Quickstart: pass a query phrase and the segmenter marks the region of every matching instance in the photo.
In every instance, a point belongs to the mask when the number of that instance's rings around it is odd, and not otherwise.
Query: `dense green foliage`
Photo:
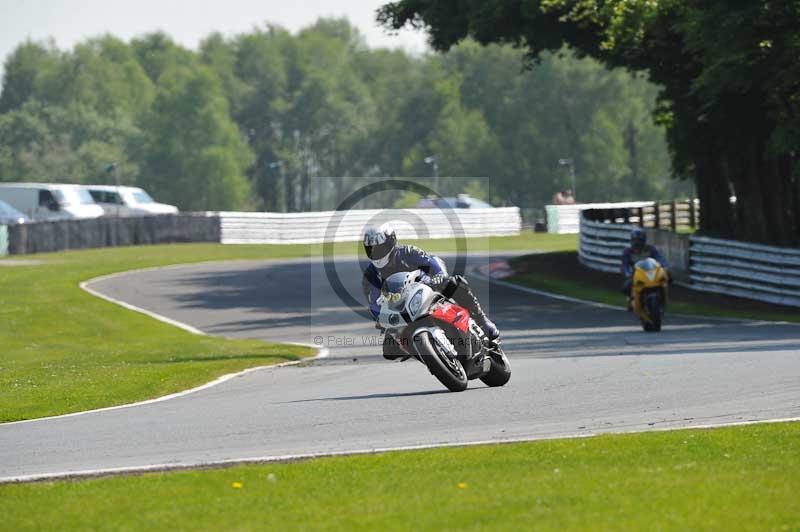
[[[403,0],[387,4],[380,10],[379,19],[389,27],[399,28],[408,23],[428,30],[433,47],[444,51],[469,36],[483,43],[508,43],[527,49],[530,57],[560,49],[566,43],[581,54],[599,59],[609,66],[647,72],[652,80],[662,86],[657,119],[667,126],[674,170],[678,175],[694,177],[703,207],[703,230],[719,235],[780,244],[800,243],[800,168],[797,151],[800,140],[800,72],[796,58],[800,52],[800,1],[708,0],[700,3],[681,0]],[[728,198],[733,194],[738,199],[733,207]]]
[[[428,181],[433,169],[423,159],[435,155],[441,176],[441,193],[452,194],[466,191],[492,201],[534,207],[548,202],[554,192],[571,186],[569,172],[557,164],[562,157],[575,159],[578,200],[667,199],[691,193],[687,184],[671,180],[664,130],[650,120],[658,89],[643,78],[618,70],[610,71],[594,60],[578,58],[565,48],[543,56],[536,67],[524,71],[524,55],[510,46],[483,46],[466,41],[443,56],[413,57],[401,51],[367,48],[358,32],[344,20],[324,19],[294,35],[274,25],[229,38],[213,33],[194,51],[184,49],[159,32],[125,43],[109,35],[85,41],[66,52],[45,43],[24,42],[7,58],[0,102],[0,181],[114,182],[115,176],[105,172],[109,163],[115,161],[121,183],[143,185],[158,199],[189,209],[263,209],[276,211],[332,208],[356,186],[380,176],[412,176]],[[414,198],[386,194],[372,199],[372,205],[414,204]]]
[[[624,434],[510,444],[385,453],[379,455],[339,457],[201,471],[188,471],[67,481],[0,485],[0,510],[7,528],[15,531],[61,529],[70,530],[303,530],[440,530],[444,531],[527,530],[579,531],[796,530],[800,524],[800,422],[707,429]]]

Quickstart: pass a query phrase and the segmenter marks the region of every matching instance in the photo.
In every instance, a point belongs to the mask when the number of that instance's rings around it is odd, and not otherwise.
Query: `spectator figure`
[[[564,204],[566,204],[570,205],[575,204],[575,200],[574,195],[572,189],[568,189],[563,192],[563,200]]]
[[[564,205],[565,203],[565,198],[562,191],[557,191],[553,196],[552,200],[552,204],[557,205]]]

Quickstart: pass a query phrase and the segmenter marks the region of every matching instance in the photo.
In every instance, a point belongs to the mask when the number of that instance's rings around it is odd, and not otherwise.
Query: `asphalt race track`
[[[448,393],[418,362],[384,362],[374,327],[344,305],[330,287],[319,260],[314,260],[214,263],[131,273],[92,283],[94,290],[216,335],[323,344],[330,349],[330,357],[297,366],[261,369],[197,392],[161,402],[82,415],[0,425],[0,479],[113,469],[192,465],[221,461],[486,441],[496,441],[693,426],[800,417],[800,327],[793,325],[666,317],[663,333],[645,334],[628,313],[534,295],[474,278],[472,283],[502,331],[514,374],[505,388],[490,389],[475,380],[464,393]],[[360,275],[355,258],[339,258],[336,268],[350,293],[360,298]],[[467,271],[488,257],[472,257]]]

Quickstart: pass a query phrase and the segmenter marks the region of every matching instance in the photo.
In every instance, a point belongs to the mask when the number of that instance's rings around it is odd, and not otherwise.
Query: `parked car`
[[[96,204],[89,193],[78,185],[46,183],[0,183],[0,199],[34,220],[90,219],[102,216],[104,210]]]
[[[105,185],[85,185],[84,187],[92,197],[103,209],[107,216],[140,216],[170,214],[177,214],[179,209],[175,206],[156,202],[146,191],[137,187]]]
[[[480,208],[493,208],[491,205],[484,201],[472,197],[467,194],[459,194],[455,197],[446,197],[440,198],[432,197],[420,199],[416,207],[419,208],[467,208],[471,209]]]
[[[9,225],[20,224],[29,222],[29,218],[27,216],[4,201],[0,201],[0,225]]]

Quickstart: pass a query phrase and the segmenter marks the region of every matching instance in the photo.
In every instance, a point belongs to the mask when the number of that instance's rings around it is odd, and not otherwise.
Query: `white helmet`
[[[382,268],[387,265],[397,244],[397,239],[396,234],[393,228],[387,224],[383,224],[380,228],[376,229],[371,227],[366,229],[364,236],[363,243],[365,250],[367,256],[375,267]]]

